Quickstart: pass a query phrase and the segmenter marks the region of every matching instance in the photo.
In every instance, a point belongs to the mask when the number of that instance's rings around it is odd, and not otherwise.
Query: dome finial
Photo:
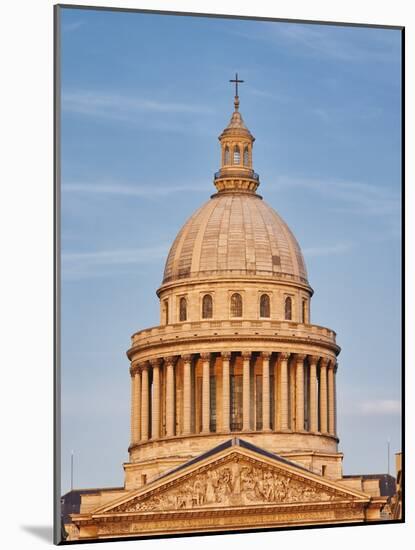
[[[238,77],[238,73],[235,74],[235,79],[228,80],[232,83],[235,83],[235,94],[234,103],[235,111],[238,111],[239,107],[238,85],[238,83],[242,83],[245,81],[243,80],[239,80]]]

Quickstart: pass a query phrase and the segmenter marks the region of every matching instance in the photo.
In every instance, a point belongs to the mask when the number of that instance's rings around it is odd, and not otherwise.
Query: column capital
[[[137,364],[135,365],[131,365],[130,370],[129,368],[130,375],[132,378],[139,372],[139,368]]]
[[[161,366],[162,360],[161,358],[152,358],[154,359],[150,359],[149,362],[152,368]]]
[[[261,351],[261,355],[262,359],[270,360],[269,359],[271,358],[272,352],[263,351],[262,353]]]
[[[168,365],[174,365],[176,360],[176,356],[167,356],[163,358],[165,363]]]
[[[330,359],[328,365],[328,369],[331,369],[335,371],[336,370],[336,366],[337,364],[334,360]]]
[[[320,360],[320,367],[324,367],[325,368],[329,365],[330,361],[330,359],[326,357],[321,357]]]
[[[300,354],[296,353],[295,356],[296,361],[299,362],[303,362],[305,360],[306,356],[305,354]]]
[[[148,371],[150,367],[150,362],[144,362],[146,363],[142,363],[140,366],[142,372],[144,371]]]
[[[144,362],[136,363],[133,368],[137,370],[137,372],[141,372],[143,369],[147,364],[147,362],[145,361]]]
[[[250,351],[244,351],[240,353],[243,360],[250,360],[252,355],[252,352]]]
[[[188,363],[190,363],[192,360],[192,354],[185,354],[180,356],[183,361],[183,362]]]
[[[226,360],[230,360],[231,358],[231,352],[227,351],[225,352],[221,352],[221,355],[222,359]]]
[[[282,361],[288,361],[289,358],[291,354],[286,352],[280,352],[278,356],[278,362],[280,363]]]
[[[200,357],[202,360],[203,361],[209,361],[211,357],[211,353],[209,352],[202,352],[201,354],[200,352]]]
[[[310,366],[312,365],[316,366],[320,358],[319,356],[311,355],[308,356],[309,360]]]

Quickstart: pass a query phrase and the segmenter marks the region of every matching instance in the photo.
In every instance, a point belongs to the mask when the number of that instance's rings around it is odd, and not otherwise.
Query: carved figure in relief
[[[216,492],[218,485],[217,472],[215,471],[208,471],[207,473],[206,484],[206,491],[205,495],[206,503],[210,504],[216,502]]]
[[[193,487],[193,493],[194,495],[193,502],[196,506],[200,506],[204,504],[204,495],[205,493],[203,485],[201,481],[200,480],[196,480]]]

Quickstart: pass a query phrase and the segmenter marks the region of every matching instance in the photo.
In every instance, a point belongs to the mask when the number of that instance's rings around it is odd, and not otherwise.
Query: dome
[[[259,195],[252,193],[217,193],[190,217],[178,234],[170,250],[165,266],[163,283],[169,283],[177,279],[192,278],[243,276],[269,277],[277,279],[289,279],[308,285],[305,262],[297,241],[285,222]]]

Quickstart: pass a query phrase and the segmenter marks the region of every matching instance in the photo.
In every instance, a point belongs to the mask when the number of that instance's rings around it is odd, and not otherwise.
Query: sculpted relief
[[[143,494],[143,500],[136,499],[125,503],[112,510],[114,512],[133,512],[157,510],[171,510],[192,509],[223,506],[237,506],[273,503],[307,503],[321,501],[329,501],[341,498],[336,494],[299,480],[278,470],[259,463],[242,460],[232,462],[228,461],[216,467],[195,474],[179,484],[146,498]]]

